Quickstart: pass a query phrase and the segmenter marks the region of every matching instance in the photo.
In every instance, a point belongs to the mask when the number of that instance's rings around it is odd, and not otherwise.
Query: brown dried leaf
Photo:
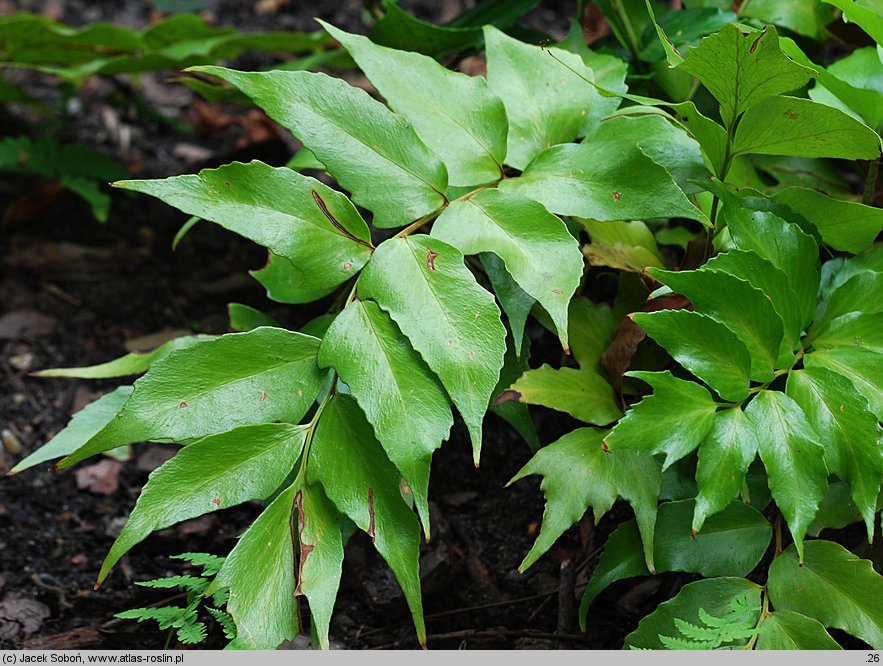
[[[119,488],[119,473],[123,464],[115,460],[105,459],[92,465],[76,470],[75,475],[77,485],[79,489],[99,494],[110,495]]]

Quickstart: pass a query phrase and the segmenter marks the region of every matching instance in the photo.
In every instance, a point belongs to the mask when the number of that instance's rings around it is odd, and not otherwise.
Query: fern
[[[185,560],[193,565],[203,567],[203,576],[214,576],[219,572],[226,558],[206,553],[197,553],[190,552],[177,555],[169,556],[173,559]]]
[[[146,581],[135,582],[137,585],[150,588],[167,589],[176,588],[192,592],[202,593],[210,583],[207,579],[197,576],[184,575],[182,576],[174,576]]]
[[[225,612],[218,609],[206,606],[206,610],[218,623],[221,627],[226,638],[231,640],[236,637],[237,633],[234,623],[230,615]]]
[[[674,637],[659,635],[660,642],[669,650],[714,650],[735,642],[749,639],[756,634],[758,630],[752,616],[760,611],[760,606],[751,605],[748,601],[747,597],[743,595],[732,600],[726,613],[719,617],[712,615],[700,607],[698,612],[701,626],[678,618],[674,619],[674,624],[682,636]]]

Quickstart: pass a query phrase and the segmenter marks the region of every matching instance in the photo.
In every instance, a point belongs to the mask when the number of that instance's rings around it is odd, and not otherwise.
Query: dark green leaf
[[[749,0],[741,5],[739,9],[740,16],[754,18],[766,23],[772,23],[806,37],[815,38],[824,37],[823,29],[833,18],[833,12],[818,0]]]
[[[883,421],[883,385],[880,380],[883,375],[883,355],[870,349],[857,346],[846,346],[818,350],[806,355],[803,362],[807,368],[826,368],[844,376],[851,381],[857,391],[868,401],[871,410],[878,419]]]
[[[411,611],[419,641],[423,646],[426,642],[418,568],[420,530],[417,518],[405,503],[400,488],[400,476],[375,438],[370,425],[353,399],[339,393],[325,407],[314,434],[308,468],[309,479],[321,482],[326,494],[336,507],[371,537],[377,550],[390,566],[401,586]]]
[[[488,252],[479,255],[483,267],[502,309],[506,314],[510,329],[514,337],[515,346],[520,349],[527,320],[536,301],[521,288],[508,272],[504,261],[495,254]]]
[[[537,434],[535,425],[531,416],[529,406],[525,404],[510,400],[495,401],[490,405],[490,411],[499,416],[510,424],[522,436],[533,454],[541,447]],[[499,396],[525,372],[529,369],[530,348],[531,344],[529,337],[524,337],[520,348],[515,347],[511,335],[507,335],[507,348],[503,366],[498,383],[492,395]]]
[[[709,316],[685,310],[663,310],[655,312],[633,314],[632,319],[683,366],[702,380],[725,400],[742,401],[748,396],[751,359],[746,347],[729,328]]]
[[[883,354],[883,313],[867,314],[860,312],[853,312],[835,318],[829,322],[817,333],[812,336],[812,345],[817,349],[823,349],[832,347],[853,345],[871,350],[879,354]]]
[[[643,544],[645,562],[650,570],[654,571],[653,546],[658,496],[662,485],[658,466],[651,456],[630,451],[606,452],[601,448],[605,431],[589,428],[581,428],[571,432],[552,444],[541,449],[511,480],[510,484],[529,475],[538,474],[544,476],[541,487],[547,500],[541,530],[532,548],[519,567],[519,571],[524,571],[552,546],[559,536],[582,517],[588,507],[592,507],[596,524],[620,496],[632,505]]]
[[[823,448],[799,404],[782,392],[765,390],[756,395],[744,411],[755,433],[760,457],[766,469],[771,493],[786,520],[799,554],[803,557],[804,547],[803,538],[816,513],[827,486],[828,469],[825,464]]]
[[[374,299],[389,314],[440,380],[469,428],[476,464],[480,453],[482,420],[497,381],[505,352],[505,329],[500,320],[500,313],[491,295],[479,286],[463,262],[463,255],[454,247],[423,234],[391,239],[380,245],[358,281],[359,298]]]
[[[856,23],[863,29],[879,44],[883,44],[883,16],[879,8],[879,4],[876,5],[877,11],[866,3],[861,3],[854,0],[822,0],[825,2],[841,9],[848,21]]]
[[[393,113],[362,90],[353,87],[342,80],[320,73],[298,72],[239,72],[218,67],[200,67],[195,70],[219,77],[240,89],[273,118],[288,129],[310,149],[342,186],[352,193],[353,200],[374,212],[374,225],[380,227],[401,226],[437,209],[445,202],[447,175],[443,164],[422,143],[404,118]]]
[[[693,451],[703,439],[711,427],[717,405],[707,390],[697,383],[676,378],[669,372],[651,372],[631,371],[625,375],[646,381],[653,389],[654,393],[645,397],[628,411],[625,416],[606,437],[605,441],[611,451],[629,449],[654,454],[662,453],[666,456],[663,470]]]
[[[842,649],[818,621],[795,612],[786,610],[778,610],[768,614],[761,624],[756,645],[756,650],[838,650]]]
[[[305,288],[301,286],[306,278],[305,274],[288,260],[270,252],[267,265],[261,269],[249,272],[260,284],[266,288],[268,298],[279,302],[297,304],[313,302],[333,292],[336,286],[332,285],[317,289]]]
[[[879,298],[883,285],[883,272],[864,271],[854,275],[828,293],[826,298],[822,299],[816,311],[816,316],[810,331],[811,337],[818,328],[824,329],[834,319],[846,314],[859,313],[866,315],[878,314],[883,312],[883,301]]]
[[[281,328],[281,326],[276,320],[253,307],[247,305],[236,303],[228,303],[228,314],[230,322],[230,329],[237,332],[244,332],[252,330],[261,326],[269,326]]]
[[[571,301],[569,309],[569,337],[572,353],[581,369],[597,371],[601,369],[599,364],[601,356],[613,341],[619,322],[612,308],[605,304],[597,304],[587,298],[580,296]]]
[[[799,562],[794,546],[790,546],[774,560],[769,570],[768,587],[770,598],[777,610],[790,610],[818,620],[824,626],[840,629],[866,642],[874,649],[883,648],[883,579],[874,569],[870,561],[859,558],[838,544],[823,540],[806,542],[804,561]]]

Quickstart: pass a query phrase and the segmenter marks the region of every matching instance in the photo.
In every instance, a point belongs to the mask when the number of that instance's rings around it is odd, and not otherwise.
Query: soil
[[[37,369],[99,363],[188,332],[226,333],[228,302],[257,306],[292,328],[305,323],[322,309],[285,307],[270,301],[246,272],[264,265],[264,250],[211,224],[199,224],[172,252],[171,243],[185,216],[151,199],[114,192],[109,223],[100,226],[82,201],[42,181],[9,177],[0,186],[0,389],[0,473],[50,439],[76,411],[120,382],[41,379],[28,374]],[[516,569],[537,535],[544,504],[537,477],[503,488],[531,456],[529,449],[503,421],[488,415],[481,469],[474,469],[465,429],[460,422],[435,458],[430,489],[435,534],[421,556],[429,648],[618,648],[641,617],[693,578],[672,574],[614,585],[594,603],[586,635],[576,627],[575,606],[607,535],[630,511],[620,505],[596,527],[588,517],[565,534],[546,556],[522,575]],[[92,588],[102,559],[121,528],[151,470],[172,454],[173,447],[142,443],[123,462],[90,460],[71,470],[50,473],[44,466],[0,481],[0,648],[161,648],[167,637],[150,625],[114,619],[115,612],[169,601],[173,593],[136,587],[135,582],[183,572],[187,567],[167,556],[192,551],[225,555],[262,506],[254,503],[175,526],[150,537],[125,557],[99,591]],[[201,104],[187,89],[163,83],[164,75],[146,75],[137,91],[162,117],[140,115],[132,101],[134,90],[126,79],[89,81],[61,120],[60,136],[84,142],[117,158],[139,177],[167,176],[240,159],[284,164],[294,143],[258,114]],[[353,649],[418,647],[399,587],[364,535],[356,534],[347,545],[342,585],[330,631],[334,647]],[[346,29],[364,32],[359,1],[247,3],[204,0],[206,17],[242,30],[315,28],[309,17],[320,16]],[[71,0],[0,0],[0,11],[35,10],[76,25],[102,19],[139,28],[151,19],[150,3]],[[558,36],[566,30],[571,3],[545,2],[528,17],[530,24]],[[31,94],[57,101],[60,92],[52,78],[29,74],[21,80]],[[559,415],[537,410],[536,419],[547,443],[570,428]],[[432,20],[456,9],[457,1],[401,4]],[[39,118],[17,109],[6,125],[10,134],[40,127]],[[213,624],[204,647],[221,648],[227,641]],[[529,331],[541,352],[550,345],[539,329]],[[169,117],[192,129],[184,133]]]

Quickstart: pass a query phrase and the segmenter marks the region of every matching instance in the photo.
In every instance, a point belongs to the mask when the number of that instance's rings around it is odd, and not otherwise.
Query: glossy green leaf
[[[449,401],[442,385],[387,314],[374,301],[355,301],[346,307],[337,317],[324,336],[319,352],[318,362],[321,367],[333,367],[349,388],[371,425],[378,440],[411,489],[425,532],[429,534],[428,488],[431,459],[434,451],[448,436],[453,420]]]
[[[201,341],[211,339],[211,336],[184,336],[166,342],[150,352],[133,352],[116,359],[97,365],[75,368],[58,368],[39,371],[33,374],[39,377],[60,377],[90,379],[101,379],[127,376],[140,374],[148,370],[153,363],[165,358],[174,351],[190,347]]]
[[[299,628],[294,575],[295,567],[291,525],[291,517],[296,486],[292,485],[279,494],[240,538],[237,544],[227,557],[212,586],[229,588],[229,598],[226,609],[236,623],[237,635],[234,644],[237,648],[272,650],[285,640],[293,640]]]
[[[763,293],[783,322],[784,343],[787,350],[793,350],[796,346],[803,327],[803,315],[798,304],[797,296],[791,287],[787,275],[769,260],[763,258],[753,251],[733,249],[712,258],[701,267],[700,271],[719,271],[748,282]]]
[[[650,269],[649,273],[658,280],[689,299],[697,310],[727,326],[747,348],[751,361],[751,380],[764,382],[772,380],[783,335],[783,325],[770,300],[759,290],[746,281],[724,272],[712,271],[685,271],[675,272]]]
[[[613,341],[619,321],[613,310],[609,305],[595,303],[587,298],[579,296],[572,300],[569,309],[569,338],[572,353],[581,369],[588,370],[600,371],[600,357]]]
[[[768,614],[761,624],[756,645],[756,650],[841,650],[840,645],[830,636],[821,623],[804,615],[786,610],[778,610]]]
[[[850,22],[856,23],[879,44],[883,44],[883,13],[865,5],[868,3],[858,2],[855,0],[822,0],[842,10],[846,19]]]
[[[387,458],[359,407],[352,398],[338,393],[325,407],[313,437],[308,468],[308,479],[321,483],[326,494],[336,507],[371,537],[375,547],[393,571],[404,593],[414,621],[419,642],[424,646],[426,642],[418,568],[420,529],[417,519],[402,497],[399,474]]]
[[[864,271],[854,275],[831,291],[819,304],[813,324],[810,330],[810,336],[818,328],[823,328],[834,319],[846,314],[855,313],[861,313],[865,315],[871,315],[883,312],[883,300],[879,297],[883,288],[883,272]]]
[[[510,275],[503,260],[493,253],[488,252],[478,255],[502,310],[506,313],[510,329],[514,337],[515,346],[520,349],[528,316],[537,301],[524,291]]]
[[[820,280],[818,250],[816,242],[795,224],[790,223],[771,213],[728,206],[723,209],[724,217],[731,236],[737,248],[754,252],[784,272],[791,287],[797,296],[797,301],[804,325],[812,320],[816,305],[816,298]]]
[[[883,272],[883,244],[875,244],[860,254],[849,258],[840,257],[828,260],[823,266],[820,293],[822,300],[826,298],[835,290],[855,275],[864,271]]]
[[[881,148],[880,137],[871,129],[838,109],[807,99],[783,96],[774,96],[759,102],[743,116],[735,135],[732,150],[734,155],[747,154],[784,155],[814,158],[875,159],[880,156]]]
[[[696,503],[691,526],[692,530],[699,532],[705,529],[706,519],[725,509],[733,498],[737,497],[745,485],[747,472],[756,455],[759,444],[757,434],[743,411],[738,406],[716,412],[711,428],[699,447],[696,475],[697,489]]]
[[[866,314],[862,312],[853,312],[835,318],[829,322],[817,333],[812,338],[812,345],[817,349],[822,349],[839,346],[848,346],[852,345],[868,349],[879,354],[883,354],[883,313]]]
[[[873,128],[879,127],[883,121],[883,75],[881,71],[879,55],[875,47],[859,48],[843,58],[833,63],[826,69],[811,62],[795,43],[786,40],[782,46],[790,56],[802,64],[813,68],[816,72],[816,85],[807,92],[811,99],[839,109]]]
[[[723,576],[742,576],[751,572],[763,556],[772,538],[772,527],[757,509],[737,501],[729,502],[725,509],[708,520],[704,530],[694,537],[691,532],[690,523],[694,508],[694,500],[661,503],[658,511],[654,541],[654,557],[657,573],[680,571],[701,574],[706,577]],[[604,589],[617,580],[650,574],[642,555],[640,535],[634,519],[619,525],[609,538],[582,599],[581,618],[584,627],[586,614],[591,603]]]
[[[501,394],[529,369],[529,362],[531,342],[529,337],[523,338],[521,348],[515,348],[512,336],[507,334],[507,348],[503,366],[498,383],[492,395],[499,397],[491,403],[489,410],[509,423],[521,435],[533,454],[541,447],[533,419],[528,405],[514,401],[502,399]]]
[[[255,308],[247,305],[236,303],[228,303],[228,315],[230,322],[230,329],[237,332],[246,332],[262,326],[282,327],[276,320]]]
[[[697,383],[676,378],[669,372],[652,372],[630,371],[625,375],[643,380],[653,388],[653,394],[645,396],[641,401],[633,406],[604,439],[611,451],[629,449],[652,454],[666,454],[663,470],[690,453],[697,447],[711,428],[717,405],[707,390]]]
[[[687,193],[699,191],[698,187],[689,182],[690,179],[699,180],[707,178],[708,172],[697,140],[671,120],[655,113],[640,115],[640,107],[629,107],[622,111],[623,115],[615,116],[604,121],[596,132],[589,137],[590,141],[614,140],[634,142],[645,154],[668,171],[682,190]]]
[[[605,221],[644,219],[663,217],[683,217],[708,223],[701,211],[691,204],[666,170],[644,154],[637,146],[625,143],[609,142],[596,144],[589,143],[554,146],[544,151],[535,158],[520,177],[507,180],[500,184],[501,189],[516,192],[538,201],[553,213]]]
[[[344,548],[338,511],[325,495],[319,484],[301,487],[296,496],[298,540],[300,550],[298,560],[297,585],[294,595],[305,595],[309,602],[310,614],[314,624],[313,628],[318,636],[320,649],[329,649],[329,625],[341,578]]]
[[[440,380],[467,424],[473,444],[474,461],[478,463],[481,443],[481,423],[497,381],[505,352],[505,329],[500,320],[500,313],[491,295],[477,284],[463,262],[463,255],[454,247],[423,234],[391,239],[380,245],[358,281],[359,298],[374,299],[389,314]]]
[[[606,425],[618,419],[622,414],[616,402],[616,396],[609,382],[600,374],[593,370],[580,370],[564,367],[555,369],[544,363],[540,368],[526,371],[509,389],[514,399],[523,403],[545,406],[558,411],[565,412],[586,423],[598,425]]]
[[[529,475],[538,474],[544,477],[541,485],[546,501],[541,530],[532,548],[519,567],[519,571],[524,571],[552,546],[559,536],[580,519],[591,505],[596,524],[606,512],[610,510],[617,498],[622,497],[633,507],[644,548],[644,556],[648,569],[654,571],[653,548],[658,496],[661,488],[661,477],[658,466],[651,456],[629,451],[605,452],[601,446],[605,431],[589,428],[580,428],[569,433],[555,442],[541,449],[511,480],[510,484]]]
[[[271,117],[289,130],[309,148],[343,187],[352,193],[353,200],[374,212],[373,224],[378,227],[392,227],[404,225],[439,208],[445,201],[447,174],[443,164],[419,139],[406,119],[393,113],[362,90],[353,87],[342,80],[321,73],[272,71],[245,73],[218,67],[200,67],[195,70],[221,78],[244,92]]]
[[[817,350],[804,356],[804,363],[807,368],[814,368],[818,367],[827,368],[845,377],[852,382],[856,390],[868,401],[871,411],[883,422],[883,384],[879,381],[883,374],[883,355],[870,349],[856,346],[845,346],[828,349]]]
[[[508,150],[504,161],[511,166],[523,170],[537,154],[550,146],[571,141],[577,137],[583,126],[588,110],[598,103],[600,98],[592,83],[595,76],[578,55],[556,48],[549,49],[521,42],[490,26],[484,28],[487,59],[487,80],[491,91],[503,101],[508,119]]]
[[[717,32],[727,24],[738,21],[736,15],[729,10],[729,6],[725,8],[709,7],[686,7],[678,11],[668,11],[657,16],[653,13],[656,20],[656,38],[651,37],[647,30],[644,36],[646,45],[639,55],[640,59],[650,62],[666,59],[668,65],[672,68],[680,64],[685,59],[680,55],[685,52],[688,45],[696,45],[701,37]],[[652,10],[652,4],[648,1],[647,6]]]
[[[213,222],[270,249],[273,253],[289,260],[300,275],[299,287],[305,290],[323,290],[336,286],[357,273],[368,260],[372,252],[368,227],[351,202],[342,194],[314,179],[285,168],[274,168],[253,160],[250,164],[234,163],[215,169],[202,170],[198,175],[184,175],[158,180],[120,181],[115,186],[155,196],[186,213]]]
[[[659,636],[679,636],[680,632],[674,620],[697,624],[700,620],[700,609],[712,616],[719,617],[725,615],[730,609],[731,603],[740,598],[747,598],[748,604],[758,609],[750,616],[756,621],[760,614],[761,586],[743,578],[722,577],[701,580],[685,585],[674,598],[661,604],[655,611],[641,620],[637,629],[628,635],[625,640],[625,647],[633,649],[666,649]],[[734,645],[745,645],[749,639],[745,638]]]
[[[813,38],[819,38],[823,36],[823,29],[833,18],[833,12],[818,0],[749,0],[741,5],[739,9],[740,16],[754,18],[766,23],[772,23],[803,36]]]
[[[431,236],[455,247],[466,255],[491,252],[503,259],[507,271],[523,290],[542,305],[553,319],[564,349],[568,348],[567,318],[569,302],[581,280],[583,269],[583,260],[578,243],[561,220],[547,211],[541,204],[515,193],[488,189],[467,200],[452,203],[434,223]]]
[[[866,399],[858,393],[848,379],[828,369],[811,367],[807,369],[788,373],[786,393],[803,409],[808,421],[824,446],[824,460],[829,471],[850,484],[852,500],[863,516],[870,541],[874,532],[874,521],[883,473],[883,454],[879,446],[878,419],[869,411]]]
[[[450,185],[461,186],[476,185],[501,179],[502,162],[506,154],[507,119],[503,103],[489,92],[485,78],[471,77],[445,68],[433,59],[421,54],[378,46],[364,37],[347,33],[321,21],[327,31],[344,46],[381,95],[386,99],[392,109],[409,119],[417,134],[430,149],[442,159],[448,170]]]
[[[836,250],[853,253],[858,253],[870,247],[883,228],[883,210],[854,202],[835,199],[808,188],[788,188],[777,193],[774,197],[811,222],[819,232],[824,243]]]
[[[806,542],[803,563],[799,562],[793,545],[788,547],[770,566],[768,584],[770,598],[776,609],[794,611],[815,619],[825,626],[840,629],[864,641],[875,649],[883,648],[883,579],[874,569],[870,561],[859,558],[838,544],[828,541],[821,540]]]
[[[755,432],[760,457],[766,469],[771,493],[786,520],[799,554],[803,558],[804,548],[803,539],[809,525],[812,521],[827,487],[828,470],[825,463],[824,450],[799,404],[785,394],[778,391],[765,390],[758,393],[744,411]]]
[[[122,531],[103,562],[98,578],[100,584],[122,556],[151,533],[179,522],[256,499],[264,499],[270,496],[286,478],[300,455],[306,436],[305,426],[265,423],[237,428],[228,432],[199,439],[182,448],[175,456],[152,473]]]
[[[332,285],[316,289],[305,288],[302,286],[306,277],[302,271],[285,258],[269,252],[268,263],[264,268],[249,272],[260,284],[266,288],[268,298],[278,302],[296,304],[309,303],[317,300],[329,294],[335,290],[336,286]]]
[[[766,98],[802,87],[811,77],[812,71],[793,62],[782,53],[778,43],[778,35],[774,27],[768,26],[761,32],[743,33],[737,25],[729,24],[720,32],[703,39],[698,47],[690,49],[687,57],[680,67],[698,78],[721,105],[721,115],[728,127],[732,126],[738,116]]]
[[[85,444],[109,423],[121,410],[133,390],[131,386],[122,386],[102,396],[73,415],[70,422],[48,442],[22,460],[10,470],[9,474],[16,474],[41,463],[71,454]]]
[[[741,401],[748,396],[751,358],[745,346],[728,327],[708,316],[687,310],[663,310],[655,312],[633,314],[632,319],[640,326],[676,360],[688,370],[697,376],[726,400]]]
[[[815,518],[809,527],[807,532],[810,536],[818,537],[824,529],[839,529],[862,521],[862,515],[851,499],[851,489],[848,483],[839,480],[831,482],[821,502]],[[878,508],[881,503],[878,499]]]
[[[311,337],[279,329],[262,327],[247,333],[229,334],[180,350],[152,366],[146,375],[135,382],[134,392],[119,414],[81,448],[58,463],[59,468],[67,467],[96,454],[124,444],[156,439],[182,440],[224,432],[238,426],[280,421],[296,424],[313,403],[322,382],[322,375],[316,364],[319,341]]]

